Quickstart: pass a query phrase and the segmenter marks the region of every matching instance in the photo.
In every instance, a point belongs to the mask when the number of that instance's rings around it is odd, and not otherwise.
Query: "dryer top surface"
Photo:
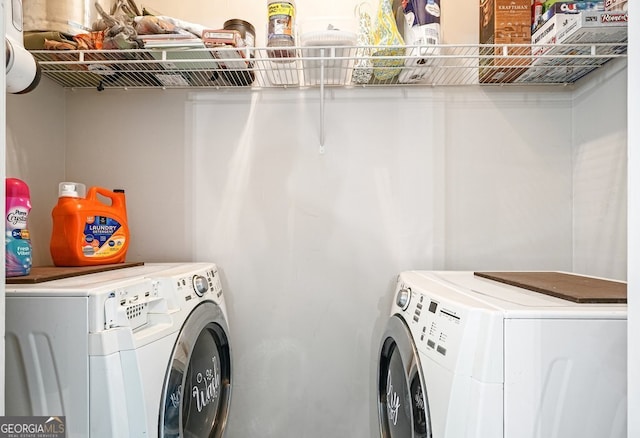
[[[441,299],[471,308],[483,308],[488,311],[500,312],[507,318],[597,318],[626,319],[627,311],[627,303],[578,303],[474,275],[474,271],[408,271],[401,274],[400,279],[410,286],[414,292],[420,293],[434,299]]]

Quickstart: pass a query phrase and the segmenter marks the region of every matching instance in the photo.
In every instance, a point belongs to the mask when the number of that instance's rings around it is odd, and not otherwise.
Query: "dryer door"
[[[395,315],[390,318],[382,339],[378,367],[378,407],[381,438],[432,438],[430,422],[428,399],[425,387],[423,373],[416,347],[406,323],[399,316]]]
[[[228,327],[221,309],[212,302],[204,302],[195,308],[185,322],[175,345],[163,389],[162,405],[160,408],[159,437],[184,438],[192,437],[205,438],[221,438],[227,421],[231,389],[231,353],[227,335]]]

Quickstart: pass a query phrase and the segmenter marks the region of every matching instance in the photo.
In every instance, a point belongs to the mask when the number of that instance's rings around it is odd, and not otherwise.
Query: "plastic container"
[[[302,48],[304,79],[306,85],[318,85],[323,78],[324,84],[337,85],[345,85],[350,83],[353,70],[357,40],[356,23],[354,19],[349,17],[319,17],[301,22],[299,35]]]
[[[91,187],[84,197],[85,186],[78,183],[64,182],[59,185],[59,200],[52,212],[53,227],[50,245],[50,252],[55,266],[89,266],[124,262],[129,244],[130,236],[127,221],[126,201],[124,190],[116,190],[112,191],[101,187]],[[104,198],[110,200],[110,204],[103,202],[99,195]]]
[[[30,195],[29,188],[25,182],[16,178],[6,178],[5,184],[6,196],[5,203],[6,207],[5,212],[5,273],[6,277],[13,277],[29,275],[32,265],[32,249],[27,221],[31,208]]]

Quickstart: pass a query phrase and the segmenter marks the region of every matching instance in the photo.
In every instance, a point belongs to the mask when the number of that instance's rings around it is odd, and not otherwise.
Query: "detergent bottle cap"
[[[59,197],[65,197],[84,198],[86,194],[86,187],[83,183],[67,182],[61,182],[59,185]]]

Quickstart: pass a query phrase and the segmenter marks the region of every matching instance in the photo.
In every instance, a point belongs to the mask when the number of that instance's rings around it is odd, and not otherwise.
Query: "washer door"
[[[163,388],[162,404],[160,408],[159,437],[182,438],[221,438],[227,421],[231,389],[231,353],[227,335],[228,329],[225,319],[220,308],[212,302],[204,302],[196,307],[189,316],[184,324],[173,350],[172,357]]]
[[[382,339],[378,367],[378,406],[381,437],[386,438],[432,438],[428,400],[423,374],[416,347],[406,323],[399,316],[395,315],[390,318]]]

